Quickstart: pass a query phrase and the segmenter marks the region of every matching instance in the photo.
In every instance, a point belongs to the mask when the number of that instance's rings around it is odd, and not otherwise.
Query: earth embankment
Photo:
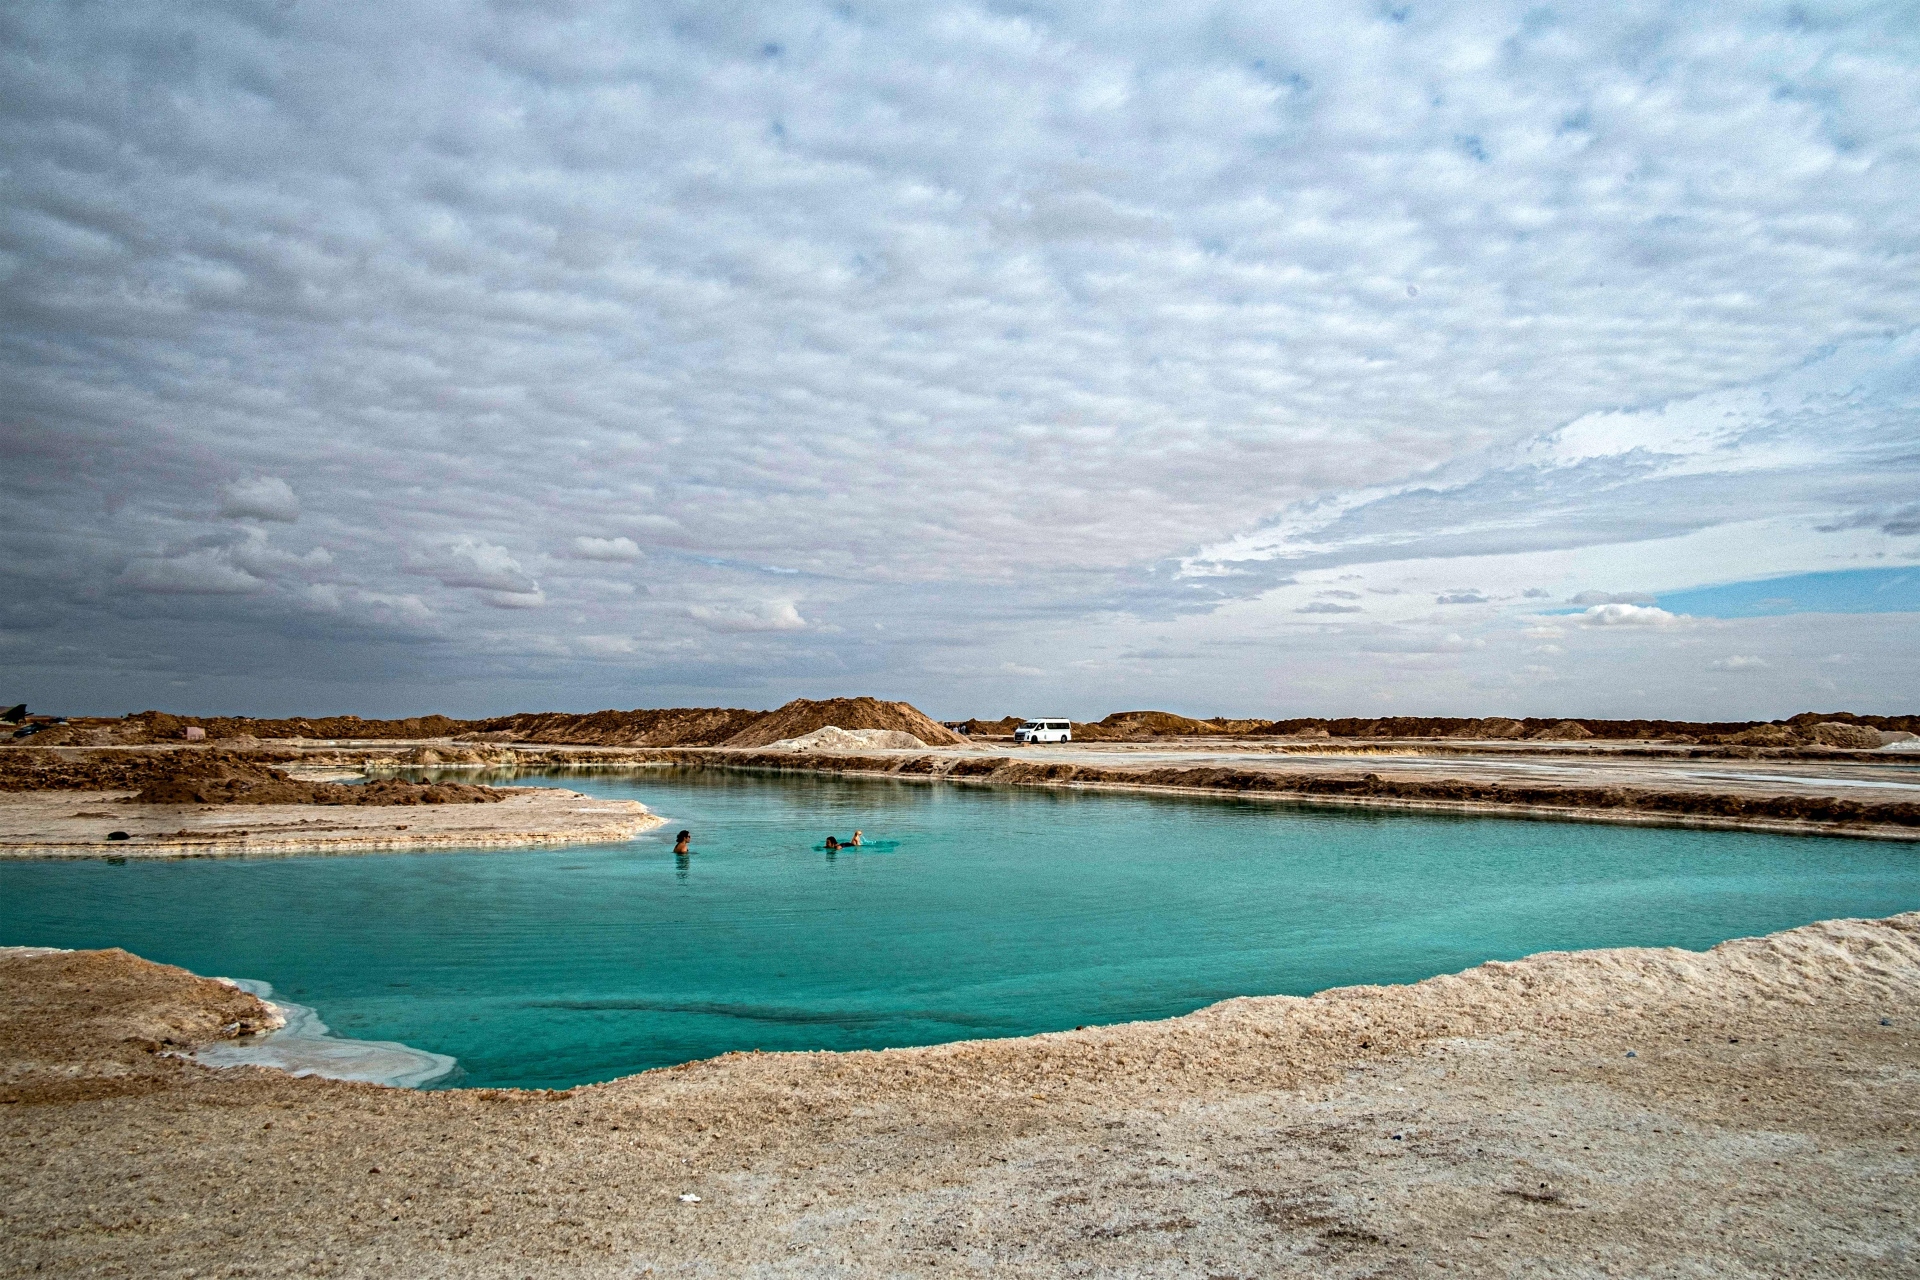
[[[135,752],[121,751],[59,752],[47,749],[18,749],[0,754],[0,791],[133,791],[132,803],[164,805],[287,805],[372,806],[500,803],[509,793],[496,788],[444,782],[421,783],[386,778],[355,786],[296,779],[255,755],[208,749],[165,749]],[[299,758],[291,752],[273,757],[283,762]]]

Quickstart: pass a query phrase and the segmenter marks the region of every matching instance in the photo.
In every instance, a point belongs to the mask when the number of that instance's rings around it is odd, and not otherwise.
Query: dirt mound
[[[636,746],[717,746],[769,715],[765,712],[723,708],[669,708],[663,709],[608,710],[591,713],[525,713],[483,723],[478,730],[494,741],[511,740],[531,743]]]
[[[731,747],[763,747],[781,740],[801,737],[818,729],[832,726],[844,729],[879,729],[904,731],[930,746],[961,745],[966,740],[906,703],[884,701],[868,697],[819,700],[797,699],[763,716],[722,744]]]
[[[1791,729],[1779,725],[1763,724],[1731,734],[1721,736],[1719,742],[1730,745],[1773,747],[1789,747],[1798,745],[1801,740],[1799,735]]]
[[[1881,733],[1868,726],[1834,721],[1815,724],[1807,733],[1811,741],[1819,745],[1839,748],[1874,750],[1881,746]]]
[[[1532,740],[1547,740],[1570,741],[1589,739],[1596,736],[1583,725],[1576,721],[1569,720],[1560,722],[1550,728],[1541,730],[1530,735]]]
[[[1475,739],[1505,740],[1526,736],[1526,726],[1519,720],[1496,716],[1469,721],[1450,732],[1447,736]]]
[[[1097,723],[1074,725],[1074,737],[1079,740],[1138,740],[1165,737],[1219,736],[1229,732],[1219,724],[1161,711],[1130,711],[1112,714]]]
[[[975,718],[957,723],[968,737],[1011,737],[1018,726],[1024,721],[1018,716],[1008,716],[997,720],[986,720]]]

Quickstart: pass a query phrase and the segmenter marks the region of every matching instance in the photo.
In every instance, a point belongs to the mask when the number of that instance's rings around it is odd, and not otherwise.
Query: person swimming
[[[677,855],[687,855],[690,851],[690,830],[681,830],[677,836],[673,851]]]
[[[825,839],[824,849],[829,852],[834,852],[843,847],[841,843],[836,837],[830,835]]]

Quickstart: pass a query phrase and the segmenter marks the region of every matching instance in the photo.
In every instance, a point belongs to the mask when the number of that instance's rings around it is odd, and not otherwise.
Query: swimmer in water
[[[842,846],[836,837],[830,835],[826,838],[824,847],[826,851],[831,852],[838,851]]]
[[[859,847],[863,845],[862,830],[856,829],[853,833],[851,840],[847,842],[850,847]]]
[[[673,851],[677,855],[687,855],[690,851],[690,831],[683,830],[678,833]]]

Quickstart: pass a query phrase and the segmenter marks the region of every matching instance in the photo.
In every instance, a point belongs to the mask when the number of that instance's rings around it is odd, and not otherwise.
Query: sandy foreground
[[[639,802],[597,799],[557,788],[518,788],[501,803],[386,806],[297,805],[166,805],[126,803],[128,793],[69,791],[0,792],[0,857],[99,857],[156,858],[400,851],[439,848],[502,848],[625,841],[663,822]],[[114,830],[128,833],[126,840],[108,840]]]
[[[1108,1275],[1194,1276],[1916,1276],[1920,1258],[1920,913],[1879,921],[1835,921],[1697,952],[1633,949],[1543,955],[1410,985],[1230,1001],[1176,1020],[882,1053],[735,1055],[562,1093],[485,1090],[424,1093],[197,1065],[172,1055],[262,1014],[242,992],[118,952],[0,954],[0,1270],[9,1275],[165,1276]]]

